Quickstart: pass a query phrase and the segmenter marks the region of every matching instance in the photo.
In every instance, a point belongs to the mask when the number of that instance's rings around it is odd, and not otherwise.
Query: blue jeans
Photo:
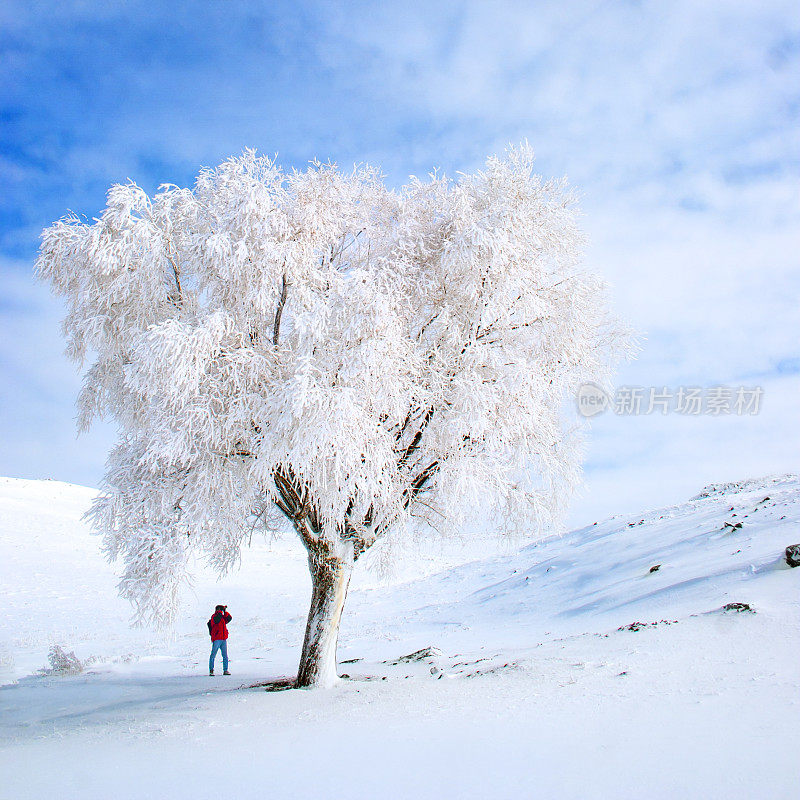
[[[221,650],[223,662],[223,671],[228,672],[228,667],[227,640],[214,640],[212,643],[212,648],[209,661],[209,672],[213,672],[214,668],[214,664],[217,652]]]

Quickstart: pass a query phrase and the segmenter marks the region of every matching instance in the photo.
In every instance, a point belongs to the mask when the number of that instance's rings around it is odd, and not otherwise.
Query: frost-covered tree
[[[336,645],[340,618],[354,562],[389,531],[406,531],[411,516],[457,522],[474,509],[532,532],[551,522],[579,472],[580,446],[564,409],[582,380],[604,381],[616,356],[627,347],[627,332],[609,316],[603,283],[580,268],[581,240],[572,196],[562,182],[545,182],[532,173],[532,153],[524,146],[488,160],[485,170],[453,182],[436,175],[392,192],[374,169],[358,168],[348,174],[320,162],[290,174],[251,151],[200,173],[192,190],[164,184],[152,198],[135,184],[112,186],[102,216],[89,224],[71,215],[45,230],[36,270],[69,305],[64,327],[72,359],[91,362],[78,403],[81,427],[102,415],[116,420],[120,440],[109,457],[103,492],[90,513],[109,557],[125,561],[119,591],[134,604],[138,620],[169,621],[191,551],[201,552],[222,572],[235,564],[257,520],[276,532],[288,519],[307,551],[313,589],[298,678],[301,687],[336,681]]]

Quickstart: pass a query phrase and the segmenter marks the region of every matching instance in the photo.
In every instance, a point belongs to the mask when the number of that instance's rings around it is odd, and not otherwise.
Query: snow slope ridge
[[[717,495],[737,493],[763,489],[776,491],[780,488],[797,483],[798,478],[797,474],[785,474],[776,476],[717,484],[711,484],[707,486],[696,496],[691,500],[698,500]]]
[[[512,555],[473,562],[405,586],[404,595],[420,605],[410,617],[418,628],[441,629],[446,639],[458,639],[464,647],[470,638],[504,647],[536,642],[545,637],[612,630],[632,622],[672,619],[716,610],[731,602],[748,602],[764,614],[788,606],[798,607],[800,570],[792,571],[784,561],[785,547],[800,539],[800,480],[793,475],[716,486],[684,504],[648,512],[628,519],[616,518],[574,531],[562,537],[530,545]],[[373,604],[377,614],[391,616],[396,590],[378,590]]]

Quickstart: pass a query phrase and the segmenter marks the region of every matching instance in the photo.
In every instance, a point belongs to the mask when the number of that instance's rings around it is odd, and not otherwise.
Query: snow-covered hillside
[[[409,562],[389,585],[362,570],[355,579],[342,625],[339,670],[350,677],[331,691],[270,692],[248,687],[293,674],[299,654],[309,589],[303,549],[292,541],[270,543],[255,539],[239,571],[220,582],[200,568],[175,630],[167,634],[128,628],[129,607],[116,597],[114,573],[80,519],[93,491],[57,483],[0,479],[0,568],[5,612],[0,619],[0,761],[4,776],[0,796],[22,798],[259,797],[575,797],[795,797],[800,775],[796,754],[800,743],[800,571],[784,561],[785,546],[800,542],[800,481],[795,476],[711,486],[683,505],[595,524],[562,537],[437,571],[433,550],[425,564]],[[231,613],[231,678],[206,676],[206,620],[217,602],[228,603]],[[45,671],[53,644],[74,652],[84,671],[73,676]],[[440,567],[459,559],[457,544],[439,554]]]

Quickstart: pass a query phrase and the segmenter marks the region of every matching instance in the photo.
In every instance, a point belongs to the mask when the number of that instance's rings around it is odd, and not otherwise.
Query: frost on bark
[[[297,679],[297,687],[322,686],[331,686],[338,680],[336,656],[340,621],[353,568],[352,548],[344,548],[344,552],[336,554],[310,550],[308,554],[309,565],[312,581],[312,595]]]
[[[91,516],[108,557],[124,561],[119,593],[134,604],[136,620],[166,623],[173,619],[190,556],[198,552],[222,573],[234,567],[257,526],[276,535],[292,527],[308,552],[314,590],[298,679],[301,685],[329,684],[335,677],[336,638],[353,563],[390,531],[400,541],[412,525],[420,532],[456,528],[476,510],[498,529],[534,534],[554,524],[579,475],[581,451],[576,420],[565,413],[582,382],[607,383],[613,362],[630,349],[628,332],[609,314],[604,284],[581,266],[582,241],[571,192],[562,181],[545,181],[533,172],[533,153],[525,146],[488,160],[484,170],[452,181],[437,173],[393,191],[376,171],[365,166],[349,172],[316,161],[304,172],[287,172],[251,151],[200,173],[192,189],[164,184],[152,198],[134,184],[112,186],[103,214],[92,221],[67,216],[43,232],[36,272],[68,301],[64,328],[70,357],[81,363],[90,358],[78,404],[81,428],[98,416],[112,418],[121,432]]]

